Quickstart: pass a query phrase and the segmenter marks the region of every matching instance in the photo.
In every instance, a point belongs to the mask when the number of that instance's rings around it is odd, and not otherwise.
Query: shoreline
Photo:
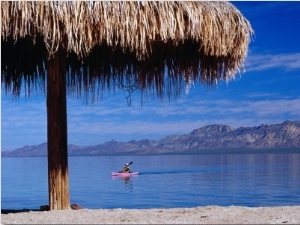
[[[123,209],[119,208],[113,209],[89,209],[44,211],[36,210],[32,211],[27,209],[19,210],[6,210],[7,214],[1,212],[1,224],[300,224],[300,206],[285,206],[263,207],[228,206],[219,206],[214,205],[210,206],[203,206],[188,208],[163,208],[141,209]]]

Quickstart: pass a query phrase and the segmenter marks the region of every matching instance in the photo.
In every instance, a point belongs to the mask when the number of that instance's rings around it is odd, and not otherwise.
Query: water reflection
[[[125,184],[128,184],[130,181],[130,177],[124,177],[123,179]]]
[[[131,191],[133,188],[133,181],[131,180],[132,176],[128,176],[130,177],[112,177],[113,180],[116,180],[123,181],[124,187],[125,189],[129,189]]]

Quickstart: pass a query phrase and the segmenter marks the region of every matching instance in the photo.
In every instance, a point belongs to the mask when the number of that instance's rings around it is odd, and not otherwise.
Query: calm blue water
[[[71,203],[76,203],[86,208],[96,209],[101,208],[155,208],[189,207],[213,205],[227,206],[231,205],[252,206],[269,206],[300,205],[300,154],[227,154],[205,155],[176,155],[154,156],[119,156],[69,157],[69,182]],[[48,205],[47,157],[38,157],[36,158],[1,158],[2,173],[1,204],[1,209],[21,209],[25,208],[38,209],[40,205]],[[132,177],[128,181],[121,178],[112,178],[109,172],[123,169],[124,163],[132,161],[131,169],[140,172],[139,176]]]

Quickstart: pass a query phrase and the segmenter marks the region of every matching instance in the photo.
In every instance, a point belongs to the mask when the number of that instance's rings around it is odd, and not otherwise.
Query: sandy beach
[[[86,209],[74,210],[42,211],[15,212],[13,213],[1,214],[1,224],[300,224],[300,206],[266,207],[250,207],[232,206],[228,207],[214,206],[205,206],[207,207],[184,208],[174,208],[168,209],[164,208],[146,209]]]

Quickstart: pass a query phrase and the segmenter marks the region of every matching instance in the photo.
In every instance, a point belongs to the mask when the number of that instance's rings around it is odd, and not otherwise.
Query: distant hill
[[[228,125],[219,125],[217,124],[205,126],[194,130],[188,134],[167,136],[167,137],[156,141],[145,139],[138,141],[134,140],[127,142],[120,142],[113,140],[97,145],[86,146],[68,145],[68,152],[69,156],[75,156],[84,155],[88,156],[97,155],[124,155],[128,154],[133,155],[156,154],[178,154],[208,152],[219,149],[226,150],[239,149],[245,150],[266,149],[293,148],[300,149],[300,121],[286,121],[281,124],[267,125],[263,124],[258,126],[250,127],[242,127],[235,129]],[[2,152],[2,157],[22,157],[47,156],[47,143],[33,146],[26,146],[10,151]]]

